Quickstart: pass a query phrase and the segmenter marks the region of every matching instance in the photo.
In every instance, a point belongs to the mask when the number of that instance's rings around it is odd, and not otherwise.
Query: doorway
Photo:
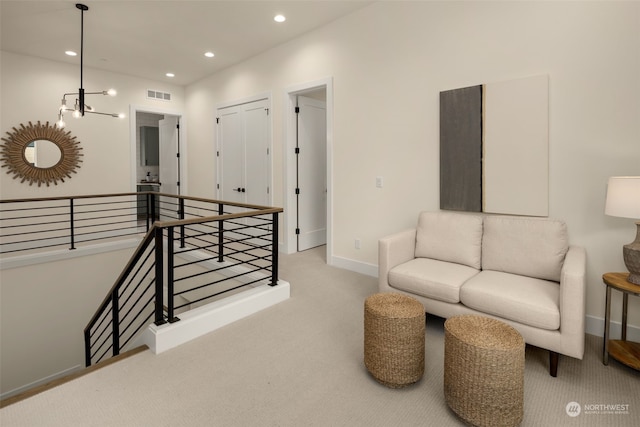
[[[301,251],[326,244],[326,255],[327,263],[332,264],[332,171],[331,167],[332,151],[332,82],[331,78],[287,88],[286,93],[288,99],[287,120],[287,141],[285,153],[286,174],[285,178],[284,253],[292,253]]]
[[[299,252],[326,244],[327,193],[326,166],[326,97],[324,89],[296,96],[296,188],[296,221],[297,251]]]
[[[186,194],[186,184],[180,175],[184,167],[186,147],[184,143],[183,130],[180,126],[182,115],[178,112],[167,110],[144,107],[130,106],[130,131],[132,191],[155,191],[175,195]]]

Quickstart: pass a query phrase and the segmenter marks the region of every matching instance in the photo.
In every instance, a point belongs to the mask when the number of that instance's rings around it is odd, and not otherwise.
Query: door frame
[[[187,185],[187,179],[185,174],[187,161],[187,153],[185,115],[179,111],[149,106],[134,105],[132,104],[129,109],[130,133],[130,162],[131,184],[131,192],[137,192],[137,178],[136,174],[137,168],[137,146],[136,139],[137,122],[136,113],[139,112],[168,115],[178,117],[178,122],[180,125],[179,131],[180,153],[179,161],[180,181],[180,194],[184,195],[188,194]]]
[[[281,252],[288,254],[296,253],[296,199],[295,195],[296,179],[296,160],[295,156],[296,138],[296,96],[324,88],[326,92],[326,126],[327,208],[326,217],[327,221],[326,260],[328,264],[332,265],[333,247],[333,126],[333,77],[328,77],[322,79],[290,86],[285,88],[285,112],[284,116],[285,144],[283,156],[284,166],[284,216],[283,238]]]

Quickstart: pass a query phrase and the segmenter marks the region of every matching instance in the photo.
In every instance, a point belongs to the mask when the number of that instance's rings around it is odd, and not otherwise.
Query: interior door
[[[218,166],[219,170],[218,197],[221,200],[266,206],[270,205],[270,143],[271,137],[268,110],[268,100],[262,100],[219,109],[217,118],[218,128]]]
[[[178,163],[179,159],[177,155],[179,151],[178,142],[178,117],[174,116],[165,116],[164,120],[159,120],[158,124],[159,128],[159,180],[161,184],[161,192],[171,194],[179,195],[179,188]]]
[[[217,119],[218,141],[218,199],[228,201],[240,203],[244,201],[244,196],[242,190],[244,183],[244,148],[241,109],[237,106],[219,110]]]
[[[302,96],[298,96],[297,128],[298,132],[297,138],[298,154],[297,168],[298,184],[297,208],[298,216],[298,250],[300,251],[326,244],[327,211],[326,118],[326,102],[319,100]]]
[[[245,146],[245,164],[244,187],[246,191],[245,196],[245,203],[256,205],[267,206],[270,204],[269,189],[270,184],[269,173],[269,149],[270,133],[269,129],[268,102],[264,100],[250,103],[244,106],[243,111]]]

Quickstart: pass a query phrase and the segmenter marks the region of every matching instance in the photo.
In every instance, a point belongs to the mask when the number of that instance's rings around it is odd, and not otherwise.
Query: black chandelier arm
[[[65,93],[62,98],[62,102],[58,112],[58,117],[59,119],[57,123],[58,127],[61,128],[65,126],[63,119],[64,113],[68,111],[74,111],[74,117],[83,116],[88,113],[110,116],[115,118],[124,117],[123,115],[108,113],[103,113],[94,111],[90,111],[92,107],[85,105],[85,96],[90,95],[115,95],[115,91],[110,90],[106,91],[85,92],[83,85],[84,57],[84,12],[89,10],[89,7],[78,2],[75,7],[80,10],[81,14],[80,43],[80,87],[76,93]],[[76,96],[75,105],[73,109],[66,106],[66,96]]]
[[[85,110],[85,114],[86,113],[94,114],[105,115],[118,118],[119,116],[119,114],[115,113],[106,113],[94,111],[91,111]]]

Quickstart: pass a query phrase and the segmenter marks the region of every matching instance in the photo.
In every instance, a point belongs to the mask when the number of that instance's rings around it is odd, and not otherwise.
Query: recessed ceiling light
[[[283,15],[279,14],[275,16],[274,17],[274,21],[278,22],[280,23],[285,21],[286,19],[287,18]]]
[[[209,51],[210,52],[207,52],[204,54],[206,57],[211,58],[215,56],[214,53]]]
[[[173,73],[169,73],[171,72],[165,74],[167,75],[165,76],[170,77],[175,77],[175,74]]]
[[[68,50],[64,52],[66,53],[65,54],[69,56],[77,56],[77,53],[73,51],[69,50]]]

